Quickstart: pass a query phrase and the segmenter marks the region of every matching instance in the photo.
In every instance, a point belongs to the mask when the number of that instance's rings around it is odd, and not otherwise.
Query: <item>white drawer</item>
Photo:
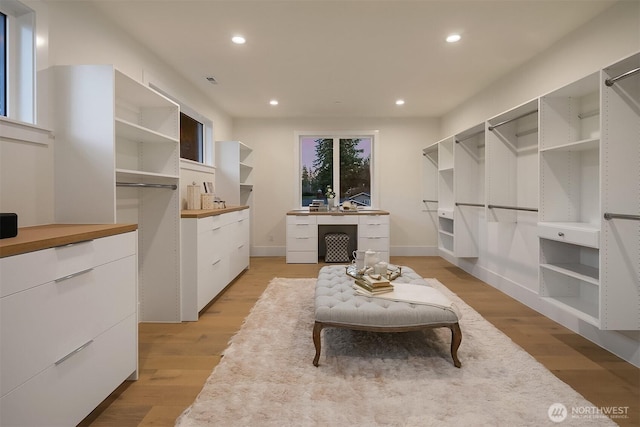
[[[2,297],[73,274],[137,253],[137,232],[130,232],[88,241],[7,257],[0,259],[0,297]]]
[[[286,263],[300,263],[307,264],[314,263],[314,264],[318,262],[318,254],[317,250],[313,251],[287,251],[286,256]]]
[[[303,237],[287,236],[287,251],[317,251],[317,247],[318,243],[317,237]]]
[[[310,215],[287,215],[286,218],[287,225],[292,224],[301,224],[312,225],[310,224],[316,225],[317,223],[316,216]]]
[[[319,216],[317,220],[318,224],[325,225],[358,225],[358,215],[354,214],[343,214],[341,215],[325,215]]]
[[[592,225],[581,223],[538,223],[538,236],[542,238],[550,239],[578,245],[599,248],[599,229]]]
[[[453,221],[454,217],[454,212],[453,210],[443,209],[438,209],[438,216],[442,218],[452,219]]]
[[[51,364],[42,372],[0,399],[0,426],[69,426],[76,425],[107,396],[132,374],[137,370],[137,317],[133,314],[89,343],[83,349],[57,365]]]
[[[385,237],[367,237],[359,236],[358,241],[358,249],[362,250],[366,250],[370,249],[376,251],[382,251],[389,252],[389,238]]]
[[[368,225],[378,226],[383,225],[389,225],[389,215],[359,215],[359,226]]]
[[[318,229],[316,224],[287,224],[287,238],[296,238],[298,237],[303,238],[311,237],[316,239],[318,234]]]
[[[74,350],[136,311],[137,258],[133,255],[126,258],[97,267],[80,275],[57,282],[53,281],[0,299],[0,333],[2,340],[0,351],[0,395],[3,395]]]
[[[389,224],[366,224],[364,225],[359,225],[358,230],[358,235],[361,237],[389,237]]]
[[[197,224],[198,234],[209,231],[213,229],[218,229],[232,222],[235,218],[228,214],[220,214],[198,219]]]

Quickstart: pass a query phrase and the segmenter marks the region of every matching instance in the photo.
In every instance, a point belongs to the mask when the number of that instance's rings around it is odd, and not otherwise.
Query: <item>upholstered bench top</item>
[[[346,275],[344,265],[324,266],[319,273],[315,291],[315,322],[341,324],[366,327],[383,328],[397,328],[443,324],[456,324],[459,320],[456,307],[450,302],[443,305],[441,301],[449,301],[441,292],[438,297],[438,304],[417,304],[374,298],[358,295],[353,288],[354,279]],[[393,282],[417,284],[427,286],[428,282],[408,267],[402,267],[402,275]]]

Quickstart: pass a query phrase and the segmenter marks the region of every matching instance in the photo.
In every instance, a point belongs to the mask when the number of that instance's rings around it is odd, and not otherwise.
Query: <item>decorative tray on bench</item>
[[[358,270],[354,264],[352,264],[345,267],[347,275],[356,279],[362,279],[362,277],[373,269],[371,268],[362,270]],[[394,280],[402,275],[402,266],[398,266],[394,268],[387,268],[386,278],[390,281]]]

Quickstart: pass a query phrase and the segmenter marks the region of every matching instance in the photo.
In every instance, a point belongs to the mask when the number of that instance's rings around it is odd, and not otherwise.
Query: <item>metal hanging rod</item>
[[[482,204],[476,203],[456,202],[455,205],[458,206],[466,206],[479,207],[483,207],[486,205]]]
[[[640,67],[631,70],[615,77],[610,78],[605,80],[605,85],[609,87],[613,85],[616,81],[623,79],[639,72],[640,72]]]
[[[432,203],[438,203],[438,200],[429,200],[423,199],[423,201],[422,199],[423,203],[431,202]]]
[[[465,141],[485,132],[484,128],[483,130],[478,131],[466,136],[463,138],[459,139],[455,139],[455,142],[458,143]]]
[[[587,112],[580,114],[578,114],[578,118],[581,119],[582,119],[595,116],[600,114],[600,110],[592,110],[594,111]]]
[[[534,208],[518,207],[511,206],[495,205],[491,205],[486,206],[490,209],[496,209],[517,210],[534,212],[538,212],[538,209]]]
[[[175,190],[177,189],[177,185],[173,184],[158,184],[140,183],[118,182],[116,182],[116,186],[121,187],[128,187],[151,188],[165,188]]]
[[[606,220],[615,219],[613,218],[623,219],[636,220],[640,220],[640,215],[620,214],[610,213],[606,212],[608,213],[604,213],[604,217]]]
[[[536,109],[532,111],[518,116],[493,125],[488,126],[488,130],[491,131],[498,127],[511,122],[538,112],[538,109]]]

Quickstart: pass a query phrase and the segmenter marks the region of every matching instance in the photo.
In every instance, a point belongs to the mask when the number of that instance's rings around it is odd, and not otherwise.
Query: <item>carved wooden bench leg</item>
[[[454,364],[455,367],[459,368],[461,367],[461,363],[457,355],[457,351],[461,343],[462,337],[461,330],[458,323],[456,323],[449,326],[452,332],[451,345],[451,353]]]
[[[323,328],[323,324],[316,321],[314,325],[313,332],[313,340],[316,351],[315,356],[313,361],[313,365],[317,367],[321,351],[321,331]]]

